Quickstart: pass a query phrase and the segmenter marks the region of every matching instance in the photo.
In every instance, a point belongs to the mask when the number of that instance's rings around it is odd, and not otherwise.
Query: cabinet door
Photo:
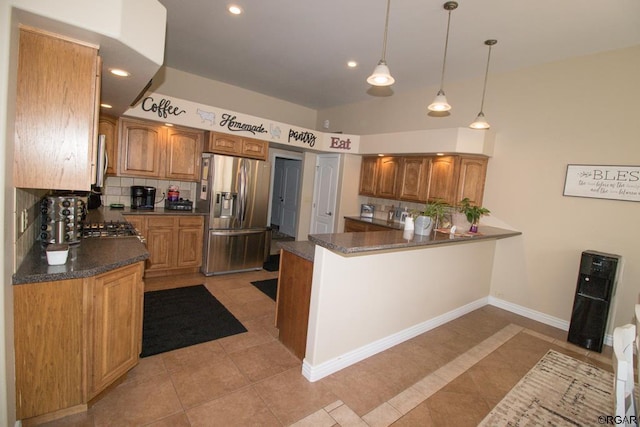
[[[438,156],[432,158],[431,165],[431,170],[427,196],[427,200],[431,201],[436,200],[441,200],[450,204],[455,204],[455,195],[454,193],[456,181],[456,157],[452,156]]]
[[[360,177],[359,192],[360,195],[376,196],[376,185],[379,161],[378,163],[379,158],[376,156],[364,156],[362,160]]]
[[[257,159],[266,160],[267,156],[268,148],[268,143],[264,141],[258,140],[253,139],[243,138],[242,143],[242,155],[246,157],[256,158]]]
[[[96,48],[43,34],[29,29],[20,29],[16,94],[13,187],[73,190],[90,190],[95,163],[93,159],[98,93],[97,80],[99,59]]]
[[[207,152],[236,155],[240,155],[242,152],[242,138],[239,136],[223,134],[222,133],[210,132],[207,147]]]
[[[14,300],[14,330],[16,381],[16,406],[18,419],[25,419],[85,403],[85,389],[83,381],[86,371],[84,356],[85,350],[83,339],[84,322],[83,305],[83,279],[73,279],[53,282],[31,283],[13,286]]]
[[[202,265],[203,233],[203,224],[199,226],[181,226],[178,235],[178,250],[177,267],[198,267]]]
[[[95,396],[137,364],[141,349],[142,327],[143,272],[142,263],[138,263],[133,265],[99,275],[92,279],[92,300],[93,304],[92,315],[93,323],[90,329],[93,342],[91,363],[92,369],[91,376],[89,380],[89,399]]]
[[[161,164],[163,153],[165,146],[165,129],[161,126],[155,125],[150,122],[146,122],[127,119],[120,119],[120,140],[121,150],[120,173],[123,175],[149,177],[160,177],[162,168]]]
[[[118,122],[117,118],[106,115],[100,115],[99,120],[99,128],[98,133],[105,135],[106,151],[107,160],[108,162],[106,172],[107,175],[116,175],[118,171],[117,164],[118,132],[117,133]]]
[[[470,157],[462,156],[460,160],[460,169],[455,202],[458,202],[466,197],[475,205],[482,206],[484,188],[488,159],[484,157]]]
[[[199,181],[201,156],[203,147],[204,132],[177,128],[169,128],[167,132],[166,163],[166,178],[176,179],[186,181]]]
[[[367,224],[366,224],[362,222],[349,219],[345,219],[344,227],[344,231],[345,233],[352,232],[362,232],[367,231]]]
[[[392,199],[397,197],[397,190],[399,170],[399,158],[393,157],[381,157],[379,163],[377,181],[377,187],[376,196],[379,197]]]
[[[399,191],[399,198],[403,200],[422,202],[426,202],[426,192],[430,170],[431,162],[429,158],[419,157],[405,157],[401,164]]]
[[[176,256],[178,248],[174,246],[175,242],[174,236],[177,234],[177,227],[174,220],[175,217],[148,217],[146,234],[147,248],[150,256],[147,262],[147,270],[159,270],[173,268],[176,264]]]

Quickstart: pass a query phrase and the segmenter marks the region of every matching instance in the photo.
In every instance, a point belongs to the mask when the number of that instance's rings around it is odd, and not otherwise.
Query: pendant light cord
[[[484,103],[487,84],[488,78],[488,73],[490,61],[491,51],[492,47],[495,42],[490,44],[486,42],[489,46],[488,58],[487,61],[484,80],[483,91],[482,95],[481,102],[480,112],[482,113],[483,111],[483,107]]]
[[[382,57],[382,61],[386,63],[386,53],[387,41],[388,25],[390,8],[390,4],[391,0],[388,0],[386,13],[386,17],[384,33],[383,44]]]
[[[448,46],[449,33],[450,23],[451,14],[451,10],[448,11],[448,16],[447,29],[445,41],[445,47],[443,63],[442,69],[441,80],[440,90],[444,89],[443,88],[443,85],[445,73],[446,62]]]

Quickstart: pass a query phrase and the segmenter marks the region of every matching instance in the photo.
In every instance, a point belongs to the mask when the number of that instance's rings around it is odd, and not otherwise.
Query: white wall
[[[630,48],[597,54],[501,74],[490,74],[484,111],[496,135],[494,154],[489,163],[483,204],[493,212],[482,222],[512,227],[523,232],[522,238],[498,241],[491,291],[493,296],[569,322],[581,251],[590,249],[619,254],[625,259],[615,301],[612,327],[633,321],[633,308],[640,290],[640,231],[635,224],[640,215],[640,203],[568,197],[562,196],[566,164],[640,165],[640,45]],[[318,124],[328,118],[333,126],[352,134],[371,134],[433,128],[467,126],[477,115],[482,87],[482,80],[447,83],[447,97],[453,108],[449,117],[439,118],[426,116],[426,107],[438,89],[433,87],[411,93],[397,93],[390,97],[319,111]]]
[[[221,82],[208,79],[168,67],[162,67],[153,79],[153,83],[149,91],[180,98],[199,103],[259,117],[312,129],[316,128],[317,112],[311,109],[272,97]]]

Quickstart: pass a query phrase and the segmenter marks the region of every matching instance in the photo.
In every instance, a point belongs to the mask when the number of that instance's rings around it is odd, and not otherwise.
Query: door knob
[[[332,212],[326,212],[326,215],[331,216],[332,216]]]

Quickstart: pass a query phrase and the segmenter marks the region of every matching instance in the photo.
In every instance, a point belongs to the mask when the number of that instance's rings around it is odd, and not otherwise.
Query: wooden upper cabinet
[[[266,160],[268,151],[268,143],[264,141],[253,139],[247,138],[243,138],[242,143],[242,155],[245,157],[249,157],[259,159]]]
[[[164,179],[175,179],[185,181],[199,181],[201,157],[204,140],[204,131],[180,127],[166,127],[157,123],[126,118],[120,118],[120,175],[129,176],[154,177]]]
[[[232,135],[215,132],[210,132],[206,146],[206,152],[253,158],[263,160],[267,160],[268,148],[268,142],[250,138],[246,138],[239,135]]]
[[[186,181],[199,181],[201,157],[203,146],[204,133],[200,131],[196,131],[179,128],[169,128],[167,137],[166,158],[166,177]]]
[[[466,156],[461,156],[459,169],[458,180],[455,202],[457,203],[464,198],[469,198],[473,205],[482,206],[485,180],[488,162],[488,158],[484,157]]]
[[[214,132],[210,132],[206,152],[235,155],[240,155],[242,152],[242,138],[238,135],[230,135]]]
[[[20,28],[16,97],[14,165],[14,187],[26,188],[77,190],[89,190],[95,175],[93,152],[96,142],[96,121],[98,109],[99,61],[97,48],[26,28]]]
[[[105,135],[105,142],[106,146],[105,149],[108,163],[107,164],[106,175],[116,175],[118,171],[117,163],[118,159],[117,155],[118,141],[118,118],[106,115],[100,115],[99,119],[98,134]]]
[[[429,186],[427,192],[427,201],[441,200],[452,205],[456,203],[454,191],[456,183],[457,159],[455,156],[437,156],[431,158],[431,168],[429,182]]]
[[[162,126],[150,122],[121,118],[120,123],[120,174],[123,175],[149,177],[160,177],[162,168],[161,160],[165,144],[165,132]]]
[[[359,192],[360,195],[376,196],[376,187],[378,168],[378,156],[364,156],[362,160],[360,177]]]
[[[398,186],[398,178],[400,167],[400,158],[396,157],[381,157],[379,160],[377,185],[376,192],[377,197],[386,198],[394,198],[397,196]]]
[[[398,193],[399,199],[404,200],[418,202],[426,202],[426,193],[428,186],[428,180],[430,175],[431,159],[427,157],[404,157],[401,163],[400,180]]]

